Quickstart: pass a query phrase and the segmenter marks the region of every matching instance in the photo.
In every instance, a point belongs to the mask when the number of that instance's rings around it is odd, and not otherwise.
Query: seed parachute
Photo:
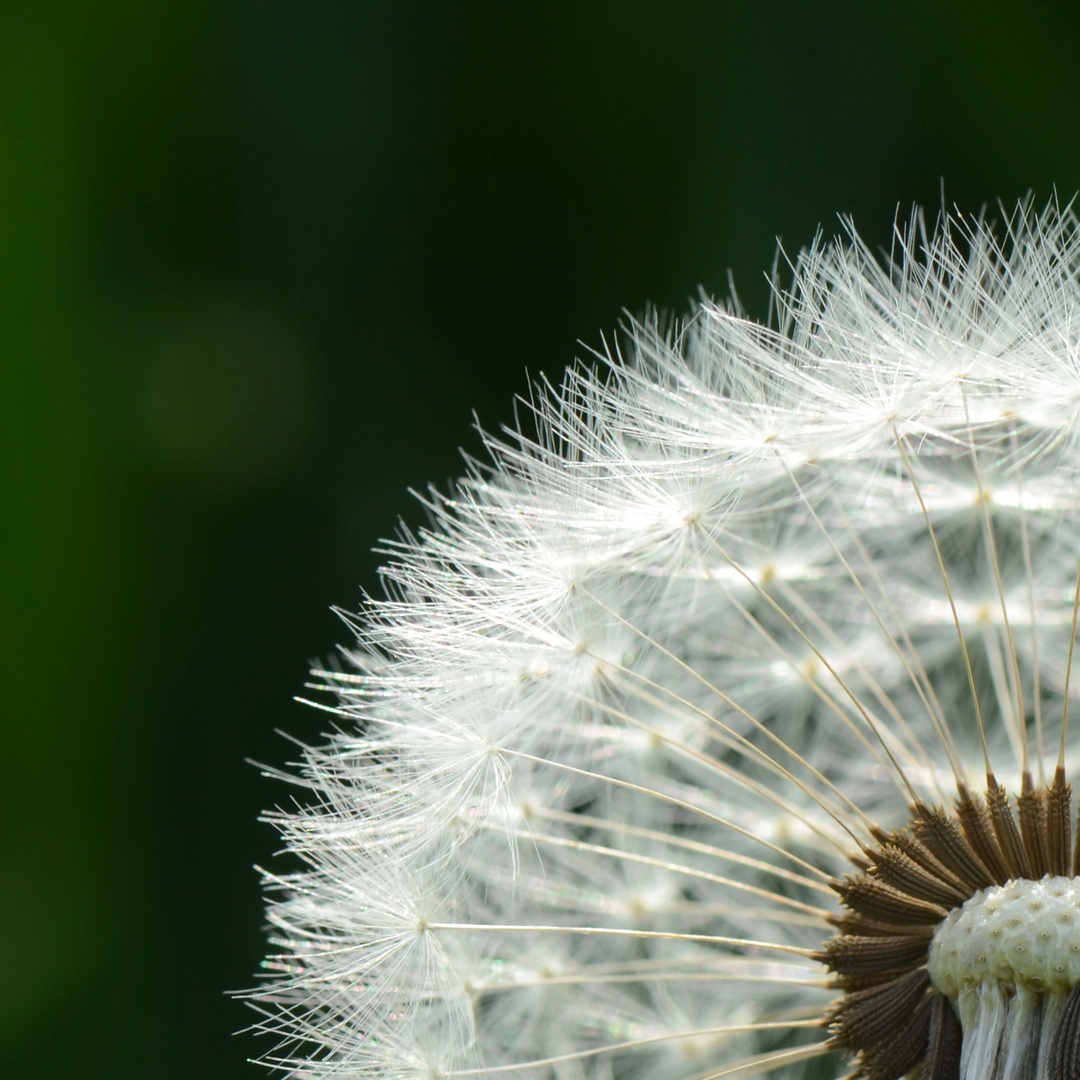
[[[702,304],[680,324],[649,317],[555,387],[538,384],[515,428],[494,439],[452,491],[428,493],[429,528],[390,544],[382,594],[346,618],[356,640],[312,682],[333,729],[298,763],[296,804],[269,815],[296,861],[265,878],[274,951],[252,1000],[269,1047],[261,1061],[292,1076],[376,1080],[713,1080],[764,1075],[939,1080],[1062,1080],[1080,1075],[1080,870],[1071,784],[1080,765],[1080,715],[1070,716],[1080,539],[1080,231],[1072,209],[1023,203],[999,225],[958,215],[896,229],[892,252],[876,257],[854,233],[813,243],[774,285],[773,317],[764,325],[748,319],[735,301]]]

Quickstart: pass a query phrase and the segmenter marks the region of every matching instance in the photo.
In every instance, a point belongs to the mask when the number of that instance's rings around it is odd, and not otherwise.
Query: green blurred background
[[[896,209],[946,198],[965,207],[1080,187],[1080,10],[1072,3],[563,3],[268,0],[39,0],[0,8],[0,464],[2,780],[0,784],[0,1069],[9,1077],[236,1078],[256,1076],[247,1011],[222,992],[250,984],[263,950],[256,863],[273,859],[275,836],[255,815],[291,795],[244,761],[283,763],[292,755],[275,728],[316,740],[327,718],[293,703],[308,665],[348,635],[329,610],[376,586],[374,542],[420,515],[404,489],[459,472],[458,446],[476,450],[470,409],[490,428],[508,420],[529,371],[553,374],[648,301],[680,312],[699,286],[725,293],[729,268],[750,311],[763,315],[776,235],[794,250],[847,210],[873,245],[885,245]]]

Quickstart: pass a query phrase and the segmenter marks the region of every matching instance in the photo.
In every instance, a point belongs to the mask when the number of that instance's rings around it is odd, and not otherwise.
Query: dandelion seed
[[[426,497],[433,525],[392,545],[383,598],[367,601],[344,671],[316,671],[314,688],[335,694],[336,730],[299,767],[309,806],[268,815],[305,868],[266,880],[275,945],[267,983],[250,995],[276,1045],[262,1060],[295,1076],[409,1080],[473,1077],[711,1080],[768,1075],[863,1076],[871,1080],[1059,1080],[1080,1075],[1080,849],[1072,841],[1078,720],[1069,718],[1080,552],[1080,229],[1073,210],[1021,204],[998,232],[980,217],[898,229],[891,257],[878,261],[849,228],[847,241],[817,242],[797,258],[770,327],[750,322],[734,303],[703,303],[685,324],[635,323],[623,347],[535,392],[523,427],[487,444],[491,464],[475,464],[453,492]]]

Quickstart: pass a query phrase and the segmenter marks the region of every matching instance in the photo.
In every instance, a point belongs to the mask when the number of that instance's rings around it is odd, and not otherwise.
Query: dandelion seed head
[[[423,495],[431,524],[388,543],[384,594],[345,618],[356,639],[342,654],[349,669],[314,672],[312,690],[335,715],[333,734],[305,751],[297,779],[310,797],[267,816],[299,862],[265,878],[273,947],[264,984],[249,994],[273,1047],[261,1060],[293,1077],[405,1080],[463,1077],[586,1080],[852,1075],[874,1080],[1059,1080],[1080,1060],[1080,858],[1074,847],[1079,718],[1070,718],[1080,550],[1080,231],[1071,207],[1023,203],[998,225],[957,215],[897,229],[891,255],[871,253],[849,224],[842,240],[816,239],[775,283],[773,322],[753,323],[734,304],[705,301],[679,324],[651,316],[628,326],[621,343],[532,393],[517,428],[484,439],[489,461],[471,463],[454,490]]]

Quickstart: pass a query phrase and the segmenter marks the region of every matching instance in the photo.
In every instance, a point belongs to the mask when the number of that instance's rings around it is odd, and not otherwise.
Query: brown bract
[[[978,891],[1013,880],[1080,875],[1080,843],[1071,851],[1071,789],[1060,766],[1051,784],[1036,787],[1026,773],[1015,809],[1005,790],[990,773],[982,796],[962,788],[951,811],[916,802],[907,828],[892,831],[874,830],[875,844],[853,859],[858,871],[831,882],[846,911],[831,919],[838,931],[816,955],[834,975],[834,984],[843,993],[825,1015],[833,1047],[857,1055],[855,1076],[875,1080],[896,1080],[909,1075],[925,1080],[959,1080],[963,1035],[954,1003],[934,987],[927,968],[929,949],[937,925]],[[1049,1080],[1080,1077],[1080,987],[1071,992],[1049,1046]]]

